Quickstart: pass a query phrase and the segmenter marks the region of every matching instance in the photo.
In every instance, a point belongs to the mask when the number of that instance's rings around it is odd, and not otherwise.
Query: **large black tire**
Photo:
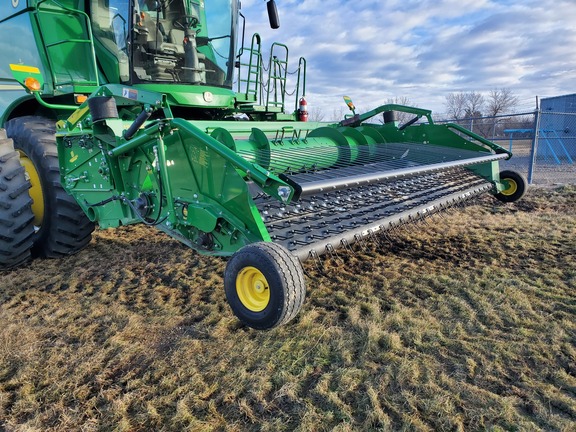
[[[27,180],[24,167],[20,164],[19,154],[14,148],[12,140],[8,139],[5,131],[0,129],[0,270],[10,269],[24,263],[30,259],[30,251],[33,243],[34,229],[33,223],[34,217],[31,207],[32,201],[28,193],[31,183]]]
[[[503,170],[500,174],[500,180],[506,185],[506,189],[496,194],[495,197],[500,201],[508,203],[517,201],[523,197],[527,191],[528,183],[524,176],[516,171],[508,170]]]
[[[34,176],[40,184],[35,185],[33,180],[31,192],[35,189],[40,192],[30,194],[36,201],[33,206],[33,210],[36,214],[34,241],[31,252],[33,257],[58,258],[72,254],[84,248],[90,241],[94,226],[71,196],[66,193],[61,184],[55,134],[55,126],[54,121],[40,117],[28,116],[12,119],[6,123],[6,134],[13,139],[15,148],[21,152],[21,158],[26,169],[35,172],[28,173],[32,180]]]
[[[225,293],[229,304],[235,315],[247,326],[257,329],[269,329],[286,323],[295,317],[301,309],[306,293],[306,288],[302,266],[297,258],[283,247],[277,244],[265,242],[261,242],[245,246],[233,255],[227,265],[224,278]]]

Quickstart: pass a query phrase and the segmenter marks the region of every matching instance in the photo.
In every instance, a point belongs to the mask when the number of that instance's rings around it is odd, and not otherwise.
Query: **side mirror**
[[[276,5],[275,0],[269,0],[267,3],[267,7],[270,25],[271,29],[278,29],[280,26],[279,17]]]

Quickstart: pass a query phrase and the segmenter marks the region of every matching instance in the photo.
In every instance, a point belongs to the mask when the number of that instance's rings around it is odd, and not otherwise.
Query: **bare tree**
[[[446,96],[445,108],[446,106],[446,115],[451,119],[459,120],[464,117],[466,98],[465,93],[451,93]]]
[[[491,90],[488,96],[486,111],[486,115],[491,116],[495,116],[500,114],[504,114],[510,111],[517,105],[518,101],[518,97],[513,94],[512,90],[506,88],[497,89]]]
[[[493,119],[483,118],[484,116],[491,117],[504,113],[514,107],[518,103],[518,98],[508,89],[495,89],[490,92],[486,98],[480,93],[475,91],[463,93],[452,93],[446,96],[446,112],[449,117],[455,120],[460,120],[459,123],[476,133],[485,137],[489,137],[498,133],[497,126]]]
[[[394,104],[408,106],[415,106],[412,101],[408,97],[404,96],[397,96],[393,98],[389,98],[386,100],[386,104]]]
[[[482,112],[484,104],[484,98],[481,93],[473,92],[461,93],[451,93],[447,95],[445,104],[446,108],[446,114],[451,118],[457,120],[482,116]]]
[[[314,107],[309,110],[309,118],[308,116],[309,121],[314,122],[319,122],[323,121],[325,117],[325,113],[319,108],[318,107]]]
[[[352,113],[348,108],[345,108],[341,106],[337,106],[339,107],[333,109],[331,117],[328,121],[339,121],[343,120],[345,116]]]
[[[470,92],[465,94],[465,118],[472,118],[481,117],[484,105],[484,96],[480,93],[474,92]]]

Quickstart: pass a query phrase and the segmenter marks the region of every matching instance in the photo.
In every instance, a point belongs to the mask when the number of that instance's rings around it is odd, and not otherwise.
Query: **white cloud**
[[[285,41],[289,47],[292,63],[289,69],[296,69],[298,57],[304,56],[308,63],[307,91],[311,104],[321,107],[327,113],[340,110],[342,94],[353,97],[357,106],[371,108],[391,97],[406,96],[418,105],[439,112],[443,111],[445,97],[449,92],[470,91],[486,92],[494,88],[509,87],[523,100],[531,100],[535,95],[549,96],[576,92],[576,7],[573,0],[558,1],[486,0],[391,0],[387,1],[305,0],[277,0],[282,28],[275,31],[268,29],[265,1],[243,0],[248,31],[258,31],[263,37],[263,46],[267,47],[274,40]]]

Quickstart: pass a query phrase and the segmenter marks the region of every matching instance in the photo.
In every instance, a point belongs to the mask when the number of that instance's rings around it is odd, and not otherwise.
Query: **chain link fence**
[[[576,184],[576,113],[567,113],[543,111],[499,116],[437,121],[437,123],[456,123],[512,151],[514,156],[510,160],[501,162],[502,169],[512,169],[525,175],[531,184]]]

